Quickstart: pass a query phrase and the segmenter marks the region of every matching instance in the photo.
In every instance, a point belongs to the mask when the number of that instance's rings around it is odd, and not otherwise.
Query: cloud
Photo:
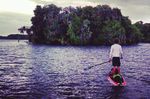
[[[149,6],[150,4],[150,0],[30,0],[38,4],[42,4],[55,3],[53,4],[61,3],[63,7],[65,4],[72,4],[76,1],[77,2],[88,2],[100,4],[108,4],[123,5],[145,5]]]
[[[123,15],[128,16],[129,16],[129,17],[133,22],[140,21],[146,22],[150,22],[150,10],[149,12],[150,6],[146,6],[142,5],[144,6],[138,6],[137,8],[137,5],[129,5],[126,9],[124,6],[121,10],[123,14]]]
[[[33,14],[33,10],[35,9],[36,5],[37,4],[29,0],[1,0],[0,3],[0,12],[11,12],[18,13],[29,14],[29,15]]]
[[[0,13],[0,35],[7,35],[11,33],[19,33],[18,30],[18,28],[25,25],[30,26],[31,24],[31,20],[30,22],[31,16],[30,15],[26,15],[17,13],[5,12],[4,13]]]
[[[31,0],[31,1],[36,3],[39,4],[45,4],[50,3],[50,2],[51,1],[53,0],[49,0],[49,1],[48,3],[47,1],[41,0]]]
[[[54,4],[60,7],[74,6],[82,6],[91,5],[92,7],[92,5],[95,6],[96,6],[98,2],[97,1],[97,0],[90,1],[88,0],[31,0],[31,1],[36,3],[39,4],[45,5],[50,4]],[[97,2],[92,2],[95,1]]]

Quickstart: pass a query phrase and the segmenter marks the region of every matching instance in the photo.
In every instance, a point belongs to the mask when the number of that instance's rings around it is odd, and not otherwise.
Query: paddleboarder
[[[109,61],[112,61],[112,65],[115,67],[113,67],[114,69],[117,68],[120,74],[120,64],[121,66],[120,59],[124,58],[123,57],[123,54],[122,47],[119,43],[119,39],[117,38],[115,38],[114,41],[114,43],[111,47],[109,57]]]

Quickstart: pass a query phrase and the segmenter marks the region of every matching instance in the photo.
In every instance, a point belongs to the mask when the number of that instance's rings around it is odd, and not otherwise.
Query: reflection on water
[[[84,70],[84,68],[103,62],[108,60],[109,47],[104,46],[98,47],[89,46],[85,47],[61,46],[54,46],[36,45],[28,44],[24,41],[19,42],[11,40],[0,40],[0,98],[5,99],[50,99],[148,99],[150,96],[150,66],[149,68],[150,62],[150,44],[145,43],[133,46],[123,46],[124,52],[124,58],[122,61],[121,71],[127,82],[127,86],[123,87],[114,87],[109,83],[107,79],[107,75],[111,67],[111,63],[104,64],[99,66],[97,66],[88,70]]]

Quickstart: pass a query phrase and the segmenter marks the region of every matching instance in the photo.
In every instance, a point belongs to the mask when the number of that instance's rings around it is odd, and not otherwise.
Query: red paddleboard
[[[113,81],[108,75],[108,78],[107,78],[110,83],[114,86],[126,86],[126,82],[124,78],[123,77],[123,81],[121,85],[120,83]]]

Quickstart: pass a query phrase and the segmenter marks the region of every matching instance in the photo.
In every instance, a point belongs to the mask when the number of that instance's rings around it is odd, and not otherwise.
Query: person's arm
[[[120,58],[123,59],[123,51],[121,46],[120,49]]]
[[[112,45],[110,50],[109,57],[109,61],[113,60],[112,59],[112,54],[113,50]]]

